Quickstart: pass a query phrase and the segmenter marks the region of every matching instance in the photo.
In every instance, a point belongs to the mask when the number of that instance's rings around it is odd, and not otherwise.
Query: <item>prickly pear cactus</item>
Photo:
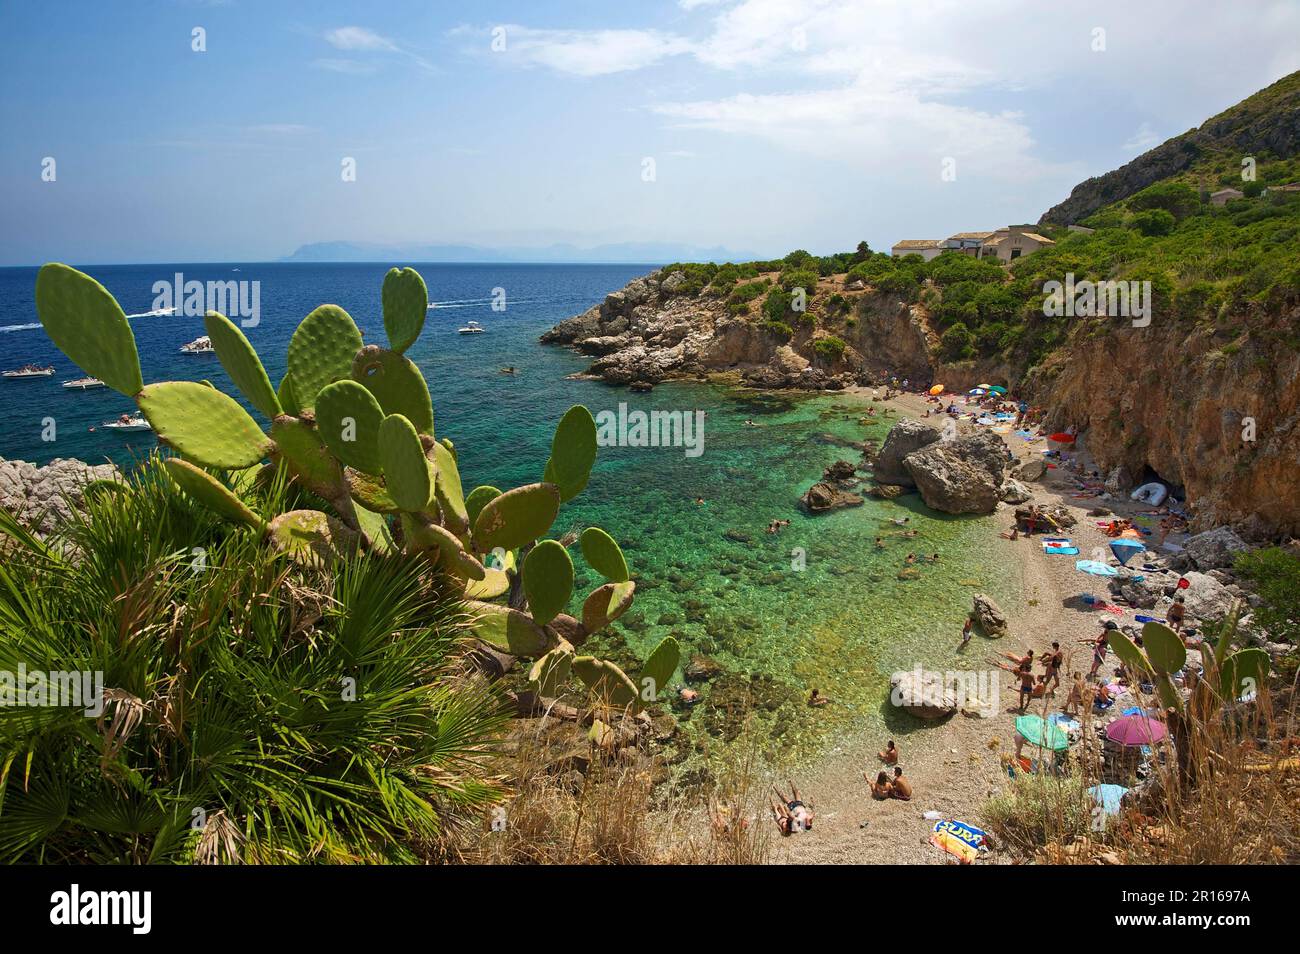
[[[222,366],[248,403],[271,423],[265,431],[239,402],[206,382],[143,382],[131,325],[114,297],[92,277],[54,262],[41,268],[36,285],[37,312],[52,341],[84,371],[134,399],[163,444],[175,454],[164,466],[180,490],[297,563],[322,567],[340,553],[401,550],[462,591],[478,638],[505,653],[535,661],[528,673],[529,685],[544,696],[560,696],[575,676],[606,706],[636,708],[653,699],[677,670],[679,648],[668,638],[649,656],[638,683],[611,662],[573,653],[590,635],[628,611],[636,586],[614,537],[595,527],[580,535],[582,557],[608,581],[583,597],[581,621],[564,613],[573,595],[572,537],[545,540],[563,505],[587,485],[597,452],[596,423],[585,406],[570,407],[556,429],[541,481],[505,491],[485,483],[465,495],[454,443],[434,435],[434,411],[424,376],[404,353],[417,341],[425,323],[429,293],[422,277],[412,269],[393,269],[383,279],[382,308],[389,349],[365,345],[353,319],[337,305],[320,305],[301,322],[288,344],[287,373],[274,388],[252,343],[234,322],[212,311],[204,323]],[[328,504],[328,511],[296,510],[265,520],[239,496],[253,484],[250,469],[267,462]],[[1239,672],[1257,671],[1255,659],[1242,659]],[[210,471],[232,471],[225,482]]]

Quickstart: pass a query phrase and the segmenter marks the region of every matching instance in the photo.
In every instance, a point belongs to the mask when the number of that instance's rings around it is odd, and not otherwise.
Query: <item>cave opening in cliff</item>
[[[1166,486],[1173,497],[1180,501],[1187,500],[1185,488],[1181,483],[1163,475],[1146,463],[1137,479],[1136,486],[1141,486],[1148,483],[1157,482]]]

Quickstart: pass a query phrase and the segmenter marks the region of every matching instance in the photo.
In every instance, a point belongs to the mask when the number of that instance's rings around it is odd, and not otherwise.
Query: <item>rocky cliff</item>
[[[1300,154],[1300,72],[1286,77],[1205,122],[1199,127],[1167,141],[1117,169],[1077,185],[1066,200],[1048,210],[1039,220],[1040,224],[1074,224],[1109,204],[1122,200],[1155,183],[1189,170],[1198,161],[1217,153],[1230,153],[1234,164],[1246,156],[1284,158]]]
[[[643,387],[668,379],[727,372],[739,374],[746,382],[761,388],[835,389],[896,374],[919,381],[933,374],[930,352],[937,341],[924,309],[854,282],[846,288],[843,275],[822,278],[809,299],[807,314],[817,316],[815,323],[794,322],[788,339],[754,316],[733,314],[724,299],[704,293],[682,293],[683,272],[657,272],[635,280],[582,314],[561,322],[541,337],[542,342],[568,345],[594,358],[588,373],[610,383]],[[838,355],[817,345],[830,338],[846,344]],[[776,281],[775,272],[758,280]]]

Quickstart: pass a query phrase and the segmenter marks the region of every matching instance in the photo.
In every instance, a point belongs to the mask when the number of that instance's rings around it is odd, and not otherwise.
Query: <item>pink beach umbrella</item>
[[[1164,739],[1167,733],[1164,724],[1147,716],[1137,714],[1118,718],[1107,727],[1106,734],[1108,739],[1126,747],[1135,747],[1154,744]]]

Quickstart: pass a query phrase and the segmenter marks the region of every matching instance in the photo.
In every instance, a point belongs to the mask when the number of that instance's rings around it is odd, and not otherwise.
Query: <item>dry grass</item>
[[[1188,720],[1183,771],[1165,742],[1159,745],[1151,776],[1139,799],[1099,829],[1094,823],[1093,802],[1086,790],[1103,779],[1100,748],[1085,743],[1072,775],[1063,779],[1040,775],[1018,778],[1009,791],[986,804],[985,817],[990,830],[1014,857],[1048,863],[1201,864],[1293,864],[1300,860],[1300,739],[1297,732],[1295,685],[1273,696],[1265,690],[1255,704],[1243,705]],[[1084,740],[1092,739],[1091,727],[1085,720]]]
[[[572,724],[532,718],[516,728],[512,750],[502,766],[513,795],[494,825],[489,817],[477,831],[464,833],[453,859],[464,864],[582,864],[760,864],[766,862],[771,834],[748,761],[722,773],[713,792],[675,790],[643,741],[614,750],[591,741]]]

